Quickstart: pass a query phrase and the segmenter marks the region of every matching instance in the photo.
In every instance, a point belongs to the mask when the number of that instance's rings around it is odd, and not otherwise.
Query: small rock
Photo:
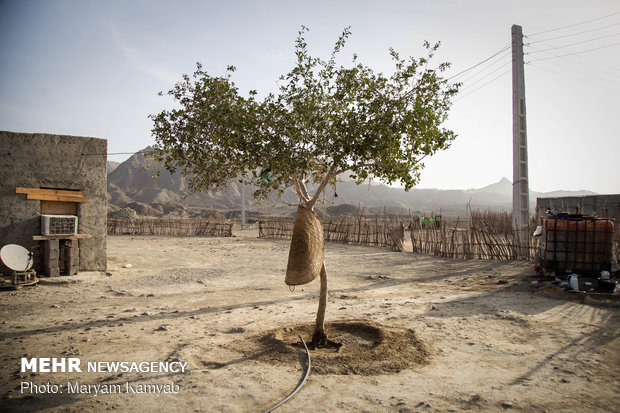
[[[107,276],[111,276],[114,275],[110,272],[106,272],[105,275]]]
[[[132,265],[131,264],[127,264],[122,267],[124,268],[132,268]]]
[[[233,328],[226,332],[229,334],[244,333],[245,331],[245,329],[241,327],[236,327],[238,328]]]
[[[167,326],[163,325],[161,326],[154,331],[168,331],[168,330]]]
[[[146,297],[154,297],[155,295],[151,293],[149,294],[147,294]]]
[[[53,304],[49,307],[54,308],[60,308],[60,306],[56,304]]]
[[[499,285],[508,284],[508,281],[506,280],[498,280],[497,283]]]
[[[506,402],[502,402],[502,405],[501,403],[502,408],[507,409],[512,409],[514,407],[512,403],[510,402],[504,401]]]

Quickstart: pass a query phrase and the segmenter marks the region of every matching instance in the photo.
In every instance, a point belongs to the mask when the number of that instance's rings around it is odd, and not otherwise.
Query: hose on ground
[[[301,335],[298,335],[305,349],[307,357],[307,367],[304,375],[294,390],[284,399],[272,407],[265,411],[265,413],[269,413],[276,409],[282,405],[294,396],[304,384],[309,374],[311,366],[311,362],[309,350],[306,344]]]

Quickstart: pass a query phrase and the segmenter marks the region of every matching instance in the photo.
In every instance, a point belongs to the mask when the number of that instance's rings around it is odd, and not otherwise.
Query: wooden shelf
[[[83,239],[88,239],[92,237],[92,235],[90,234],[57,234],[53,235],[33,235],[32,239],[40,241],[56,239],[68,239],[72,240]]]
[[[29,200],[55,201],[60,202],[68,202],[83,203],[92,201],[89,197],[84,197],[82,191],[61,190],[49,189],[16,187],[15,192],[19,194],[26,194]]]

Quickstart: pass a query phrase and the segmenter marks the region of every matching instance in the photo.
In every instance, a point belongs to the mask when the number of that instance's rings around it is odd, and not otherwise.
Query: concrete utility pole
[[[241,224],[242,230],[245,230],[246,226],[246,204],[244,186],[246,186],[242,183],[239,183],[240,190],[241,194]]]
[[[515,229],[526,229],[529,223],[529,197],[527,139],[525,95],[524,74],[523,40],[522,27],[514,24],[511,29],[512,39],[512,72],[513,94],[513,225]]]

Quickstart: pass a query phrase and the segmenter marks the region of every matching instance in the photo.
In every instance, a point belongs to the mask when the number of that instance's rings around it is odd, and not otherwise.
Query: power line
[[[546,60],[558,58],[580,54],[594,51],[615,46],[620,45],[620,41],[615,43],[595,48],[588,49],[571,53],[560,55],[550,57],[531,60],[530,62],[533,62]]]
[[[126,155],[128,154],[132,155],[137,154],[150,153],[150,151],[140,150],[139,151],[131,152],[118,152],[98,153],[82,153],[82,155],[97,156],[101,156],[120,155]]]
[[[620,71],[620,68],[613,67],[580,55],[576,55],[574,56],[568,56],[567,58],[583,66],[588,66],[598,71],[607,71],[607,73],[613,76],[618,76],[618,71]],[[546,52],[548,55],[560,57],[560,56],[554,53],[550,52]],[[527,47],[536,50],[540,50],[535,47],[528,44]],[[548,46],[555,46],[551,44],[541,41],[542,44]],[[566,52],[570,52],[570,50],[559,48],[561,50],[565,50]]]
[[[484,76],[474,82],[470,83],[465,83],[465,86],[460,90],[464,90],[478,83],[493,74],[502,69],[508,65],[512,64],[512,61],[507,61],[509,62],[506,62],[502,65],[494,70],[488,73]]]
[[[490,81],[475,89],[466,94],[459,97],[452,102],[456,102],[468,96],[485,87],[499,79],[512,71],[512,68],[504,72]]]
[[[620,87],[620,82],[614,80],[608,79],[594,75],[593,74],[578,70],[570,66],[564,66],[556,63],[545,61],[547,62],[543,62],[548,65],[552,65],[562,69],[570,71],[584,75],[589,78],[593,78],[607,83],[616,87]],[[541,67],[537,65],[533,65],[531,66]],[[526,62],[526,64],[530,64],[530,62]]]
[[[604,19],[610,17],[620,14],[620,12],[615,12],[615,13],[592,19],[569,25],[555,28],[535,33],[531,34],[533,36],[541,34],[560,30],[577,26]]]
[[[446,80],[450,80],[459,76],[473,69],[490,60],[496,56],[502,53],[508,49],[509,49],[511,45],[509,44],[493,54],[487,58],[464,70],[446,79]]]
[[[476,77],[483,72],[484,72],[499,63],[502,62],[503,59],[511,54],[511,50],[506,50],[503,55],[499,56],[499,58],[492,63],[482,68],[481,69],[470,76],[460,81],[460,82],[465,84]]]
[[[586,33],[597,31],[611,27],[620,25],[620,23],[616,23],[612,24],[596,28],[574,33],[558,36],[540,40],[533,39],[530,43],[535,43],[558,39],[575,36]],[[532,36],[536,36],[534,35],[524,35],[525,38],[529,38]]]
[[[543,67],[539,65],[535,65],[530,62],[529,62],[525,64],[527,64],[533,67],[553,73],[559,75],[567,77],[583,82],[595,85],[599,87],[604,88],[608,91],[610,89],[620,93],[620,89],[615,89],[615,88],[604,85],[581,78],[564,73],[559,72]]]
[[[614,33],[609,35],[601,36],[596,38],[580,41],[565,45],[551,48],[550,49],[540,50],[535,52],[527,53],[525,54],[531,54],[540,52],[544,52],[552,50],[561,49],[572,46],[576,45],[590,42],[602,39],[611,37],[618,36],[620,35],[620,33]]]
[[[606,65],[601,64],[588,59],[582,56],[576,55],[578,56],[572,56],[566,57],[570,60],[577,63],[578,66],[595,70],[599,74],[604,74],[612,77],[615,79],[619,77],[618,72],[620,69],[615,69]],[[547,55],[560,57],[557,54],[547,51],[543,53]],[[528,48],[533,49],[537,51],[543,51],[532,46],[528,46]]]

